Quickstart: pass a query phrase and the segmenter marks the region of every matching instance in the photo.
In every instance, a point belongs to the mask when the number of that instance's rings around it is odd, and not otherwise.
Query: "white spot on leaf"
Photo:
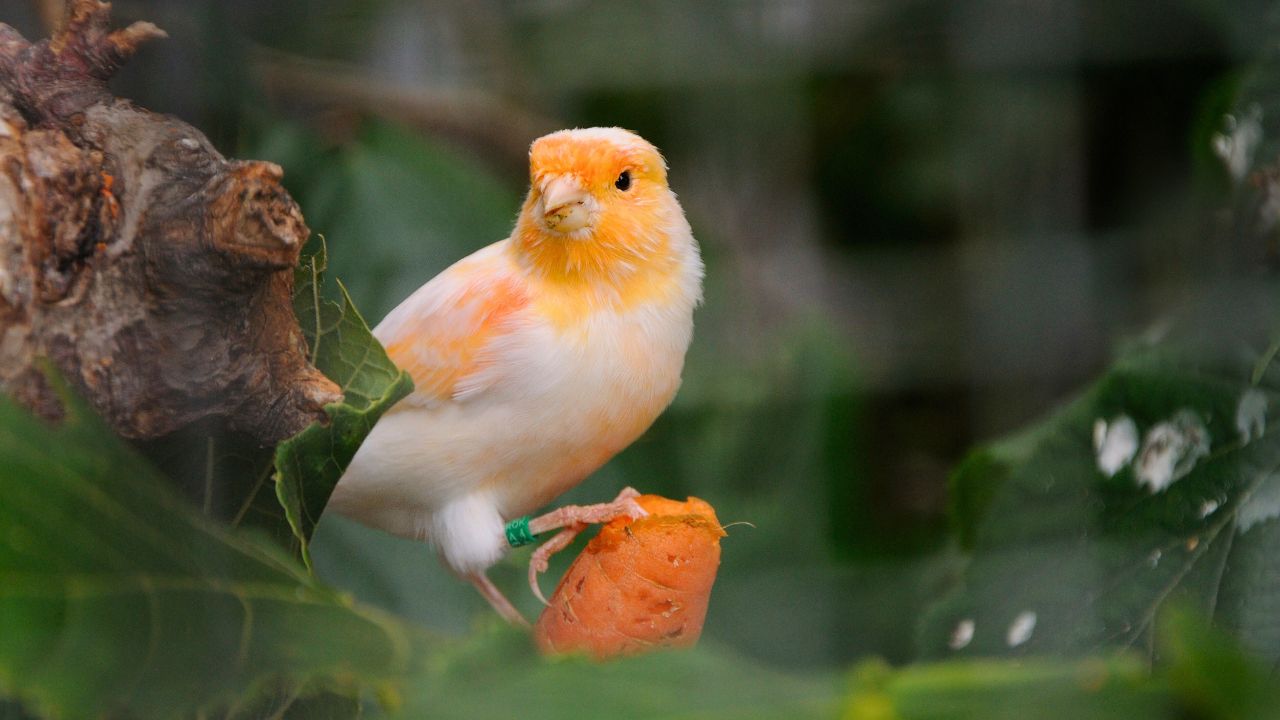
[[[1173,483],[1190,473],[1198,461],[1210,452],[1209,435],[1198,415],[1191,410],[1185,409],[1175,414],[1170,420],[1159,423],[1147,431],[1136,461],[1135,474],[1139,485],[1145,485],[1153,492],[1163,491]]]
[[[1213,499],[1203,501],[1199,513],[1201,519],[1206,518],[1214,513],[1221,505],[1220,501]]]
[[[1270,232],[1280,220],[1280,183],[1276,182],[1274,176],[1268,176],[1267,180],[1262,185],[1263,200],[1257,212],[1259,232],[1265,234]]]
[[[1241,505],[1236,518],[1237,530],[1242,533],[1247,531],[1257,524],[1280,517],[1280,475],[1272,473],[1265,478],[1261,480],[1259,485],[1252,493],[1247,496]]]
[[[951,649],[956,650],[964,649],[972,640],[975,630],[975,624],[974,620],[966,618],[958,622],[951,634],[948,644]]]
[[[1212,147],[1215,153],[1223,163],[1234,181],[1238,182],[1245,178],[1257,147],[1263,135],[1261,106],[1253,103],[1241,118],[1237,119],[1233,114],[1224,117],[1224,131],[1214,135],[1211,140]]]
[[[1162,557],[1162,551],[1157,548],[1151,552],[1151,553],[1148,557],[1148,563],[1151,568],[1156,568],[1158,565]]]
[[[1247,443],[1263,435],[1266,423],[1267,399],[1266,394],[1256,388],[1250,388],[1241,395],[1237,408],[1235,419],[1236,428],[1240,435],[1243,442]]]
[[[1135,424],[1128,416],[1120,415],[1109,423],[1101,418],[1095,421],[1093,435],[1097,466],[1107,477],[1111,477],[1132,460],[1138,449],[1138,432]]]
[[[1026,643],[1031,637],[1037,622],[1037,616],[1035,612],[1027,610],[1020,613],[1014,618],[1009,627],[1006,636],[1007,645],[1012,648]]]

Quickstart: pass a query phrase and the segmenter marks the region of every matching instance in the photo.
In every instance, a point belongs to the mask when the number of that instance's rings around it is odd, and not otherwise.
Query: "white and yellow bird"
[[[668,186],[665,161],[653,144],[618,127],[559,131],[534,141],[530,151],[530,189],[512,235],[455,263],[400,304],[373,330],[395,363],[412,375],[416,390],[379,420],[335,489],[328,507],[365,524],[396,535],[432,541],[448,567],[473,582],[495,609],[513,623],[524,620],[484,574],[511,545],[538,533],[565,528],[535,552],[529,571],[532,586],[550,554],[563,547],[587,524],[642,513],[627,490],[610,504],[565,507],[529,521],[522,518],[572,488],[643,433],[671,401],[678,388],[692,329],[692,312],[701,299],[702,261],[680,204]]]

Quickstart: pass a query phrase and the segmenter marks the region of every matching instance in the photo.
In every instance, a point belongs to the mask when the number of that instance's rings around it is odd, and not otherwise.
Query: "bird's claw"
[[[547,569],[545,561],[541,567],[536,569],[532,564],[529,569],[529,581],[530,587],[535,597],[545,606],[551,605],[542,592],[538,580],[539,574]]]
[[[622,513],[632,520],[636,520],[648,516],[649,513],[633,499],[628,498],[621,501],[623,509]]]
[[[568,546],[585,527],[586,523],[577,523],[565,528],[535,550],[530,559],[529,570],[529,583],[534,595],[545,605],[550,605],[541,591],[538,581],[539,574],[546,571],[549,567],[549,560],[552,555]]]

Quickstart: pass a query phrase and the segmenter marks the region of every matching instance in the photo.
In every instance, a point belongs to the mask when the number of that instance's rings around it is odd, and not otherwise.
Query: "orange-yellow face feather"
[[[650,182],[649,193],[666,189],[666,163],[657,149],[638,135],[614,127],[560,131],[540,138],[533,143],[530,152],[530,181],[535,190],[549,175],[572,174],[581,178],[588,189],[599,196],[609,193],[623,170],[631,170],[634,179]],[[633,190],[643,191],[644,187],[637,187]]]
[[[635,134],[614,127],[559,131],[535,141],[530,150],[530,189],[515,230],[514,245],[524,262],[539,276],[558,284],[604,283],[619,295],[643,291],[659,277],[672,273],[678,260],[672,253],[669,232],[682,212],[667,184],[665,161],[655,147]]]

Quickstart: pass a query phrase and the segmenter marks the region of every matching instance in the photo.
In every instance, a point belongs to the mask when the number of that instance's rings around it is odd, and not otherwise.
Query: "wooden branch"
[[[62,29],[50,40],[30,44],[11,28],[0,23],[0,301],[0,386],[45,416],[57,417],[59,410],[36,368],[39,357],[49,357],[124,437],[146,439],[167,435],[197,421],[214,418],[268,446],[323,417],[322,406],[341,397],[337,388],[307,362],[305,343],[291,308],[292,270],[309,233],[300,211],[280,183],[282,169],[270,163],[226,160],[198,130],[175,118],[154,114],[110,95],[105,83],[145,41],[165,34],[149,22],[110,31],[109,4],[95,0],[73,0]]]
[[[480,90],[465,90],[447,87],[403,87],[377,80],[349,64],[303,58],[278,51],[259,48],[252,56],[254,70],[268,96],[284,99],[306,107],[328,110],[339,109],[387,117],[428,133],[450,137],[483,153],[496,162],[511,166],[521,173],[526,169],[529,140],[564,126],[496,95]]]

